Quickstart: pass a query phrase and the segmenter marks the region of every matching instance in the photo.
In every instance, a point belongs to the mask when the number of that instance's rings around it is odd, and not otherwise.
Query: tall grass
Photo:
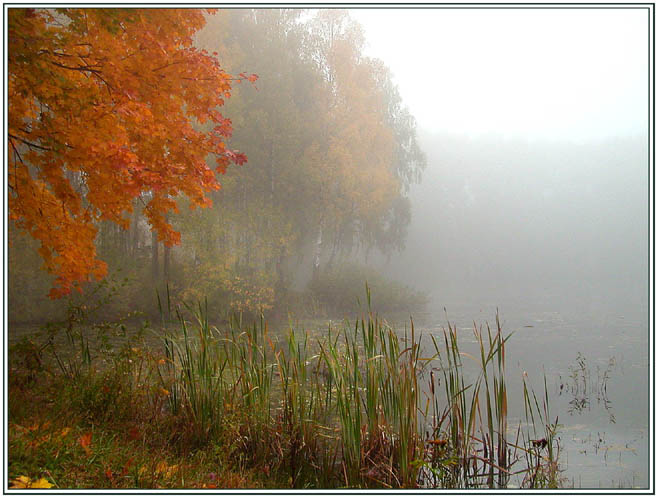
[[[291,325],[284,337],[271,337],[264,320],[246,327],[239,316],[232,317],[223,331],[209,325],[206,308],[186,309],[194,318],[193,324],[177,310],[179,334],[163,336],[166,360],[159,370],[171,413],[183,417],[197,441],[232,440],[237,451],[287,479],[288,486],[351,487],[507,487],[512,476],[521,474],[521,486],[555,486],[557,473],[556,424],[550,425],[548,394],[544,395],[542,407],[531,389],[524,386],[525,413],[528,424],[520,442],[508,440],[508,410],[505,345],[510,336],[504,336],[497,316],[495,329],[474,327],[477,349],[475,356],[460,350],[456,327],[449,322],[441,343],[431,336],[434,352],[425,358],[413,322],[401,337],[374,313],[368,311],[361,319],[327,331],[326,336],[310,340],[308,333],[297,333]],[[474,381],[467,382],[472,369],[464,370],[465,358],[477,368]],[[538,426],[543,430],[541,439],[533,429]],[[442,375],[443,393],[437,390]]]
[[[168,360],[167,372],[171,375],[171,391],[170,398],[174,413],[178,413],[183,409],[187,415],[197,437],[204,440],[216,435],[222,423],[224,413],[233,395],[229,378],[225,374],[229,358],[226,352],[226,348],[222,348],[217,329],[211,328],[200,307],[197,317],[197,326],[195,338],[187,323],[179,314],[182,335],[180,340],[164,337],[165,354]]]
[[[548,393],[544,377],[544,401],[541,409],[533,390],[528,388],[524,380],[524,420],[519,425],[514,442],[509,439],[505,346],[511,335],[504,336],[497,313],[495,331],[486,324],[486,331],[474,324],[473,331],[477,346],[476,356],[460,350],[456,326],[449,324],[443,335],[443,349],[433,337],[435,353],[443,379],[446,406],[442,407],[437,394],[434,370],[430,374],[430,397],[427,404],[432,404],[431,431],[433,445],[424,469],[424,476],[429,485],[448,487],[507,487],[512,476],[523,475],[520,485],[528,487],[555,487],[559,476],[557,444],[556,440],[557,424],[548,425]],[[477,364],[478,373],[474,381],[467,384],[462,358]],[[521,446],[518,440],[522,425],[526,428]],[[537,426],[546,428],[541,439],[537,437]],[[525,467],[517,465],[523,460],[527,463]],[[541,453],[547,447],[546,454]]]
[[[527,466],[527,471],[524,477],[525,486],[531,488],[558,488],[561,481],[558,463],[559,459],[559,445],[555,443],[558,430],[558,417],[551,423],[550,409],[545,376],[544,377],[544,395],[541,406],[533,389],[528,387],[526,375],[524,371],[523,384],[523,394],[526,419],[530,419],[531,423],[527,425],[527,429],[522,432],[523,439],[528,450],[523,453]]]

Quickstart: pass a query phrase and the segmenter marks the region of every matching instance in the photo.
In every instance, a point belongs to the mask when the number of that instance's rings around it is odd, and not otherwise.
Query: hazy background
[[[611,306],[622,313],[646,314],[648,294],[648,158],[647,154],[648,66],[647,10],[623,9],[461,9],[354,9],[350,14],[364,25],[368,53],[382,59],[390,67],[405,102],[418,120],[421,143],[429,161],[421,184],[411,187],[412,221],[405,250],[399,258],[381,262],[400,278],[430,292],[436,309],[470,303],[476,306],[538,303],[576,306],[593,312]]]
[[[561,8],[478,9],[468,8],[406,9],[351,9],[350,14],[364,26],[367,43],[366,53],[382,59],[392,71],[403,98],[423,129],[460,134],[492,133],[537,138],[581,140],[632,134],[646,134],[648,102],[648,15],[646,9],[587,9]]]

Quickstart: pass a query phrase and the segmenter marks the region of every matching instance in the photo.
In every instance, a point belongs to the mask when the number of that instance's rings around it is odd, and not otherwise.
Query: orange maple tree
[[[221,187],[214,172],[223,173],[230,163],[243,164],[247,157],[229,149],[224,141],[232,134],[231,121],[218,112],[235,81],[256,80],[256,75],[229,76],[221,67],[215,55],[193,47],[193,34],[205,24],[204,13],[197,9],[8,9],[8,93],[9,101],[8,152],[9,216],[17,225],[38,240],[46,269],[57,276],[50,297],[64,296],[93,277],[102,279],[108,268],[97,257],[95,243],[98,220],[110,220],[128,229],[134,199],[142,198],[145,215],[161,241],[170,246],[181,239],[166,220],[166,213],[177,208],[174,197],[184,193],[195,207],[211,205],[206,193]],[[205,161],[210,154],[216,161],[215,172]]]

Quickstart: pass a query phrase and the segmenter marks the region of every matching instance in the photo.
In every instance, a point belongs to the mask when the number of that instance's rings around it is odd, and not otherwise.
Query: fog
[[[544,302],[543,305],[609,306],[635,312],[646,311],[647,300],[648,212],[648,172],[647,141],[640,138],[622,138],[586,143],[535,141],[495,138],[467,138],[462,136],[423,133],[421,143],[428,156],[428,166],[422,183],[412,189],[412,219],[405,251],[388,265],[398,276],[429,291],[437,308],[467,303],[479,306]]]
[[[424,130],[475,135],[490,133],[554,140],[598,140],[602,138],[646,133],[648,101],[648,13],[646,9],[562,8],[517,8],[507,9],[462,7],[429,9],[356,9],[349,11],[363,26],[367,42],[366,53],[382,59],[391,69],[404,100]]]
[[[436,310],[451,304],[479,306],[541,302],[645,312],[648,295],[648,144],[647,140],[648,78],[648,52],[647,11],[628,9],[440,9],[367,9],[351,11],[363,25],[369,54],[382,58],[391,69],[402,96],[419,123],[421,145],[429,160],[421,184],[411,187],[412,219],[404,253],[387,264],[397,276],[430,292]]]

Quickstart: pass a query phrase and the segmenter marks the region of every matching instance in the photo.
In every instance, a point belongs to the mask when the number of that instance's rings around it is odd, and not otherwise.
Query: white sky
[[[430,130],[477,135],[490,133],[518,137],[584,140],[620,135],[646,134],[648,101],[648,15],[646,10],[618,9],[352,9],[349,14],[364,26],[367,41],[366,54],[382,59],[392,71],[404,101],[417,119],[419,127]]]

